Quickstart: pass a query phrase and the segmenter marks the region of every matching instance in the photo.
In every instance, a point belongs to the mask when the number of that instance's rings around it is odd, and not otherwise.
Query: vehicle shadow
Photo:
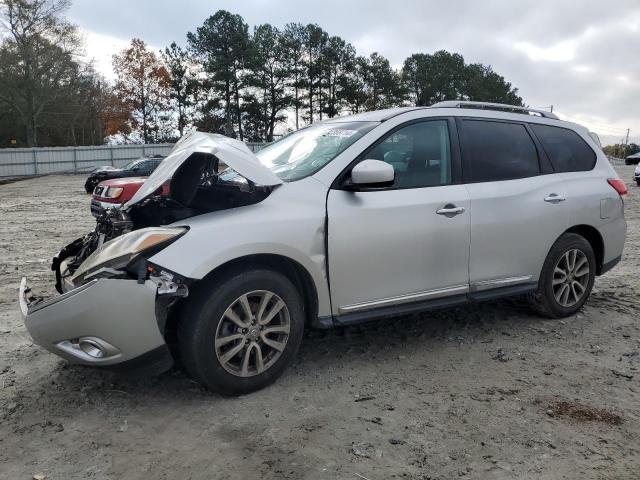
[[[466,305],[454,308],[374,321],[357,325],[326,330],[315,330],[307,331],[294,366],[283,377],[287,384],[309,375],[332,371],[375,353],[378,361],[384,361],[387,356],[392,359],[409,354],[417,349],[442,349],[451,342],[476,342],[489,343],[502,335],[511,335],[510,330],[522,331],[538,325],[545,320],[532,314],[526,305],[516,300],[507,299],[498,301]],[[187,402],[201,398],[220,399],[224,398],[202,387],[186,373],[179,363],[169,371],[159,376],[150,378],[130,378],[122,375],[69,364],[62,361],[40,386],[49,400],[57,396],[61,399],[68,397],[70,407],[76,402],[86,404],[96,400],[102,404],[110,399],[117,403],[131,401],[139,401],[151,398],[156,402],[168,399],[182,398]],[[296,372],[296,379],[287,379],[292,369]]]

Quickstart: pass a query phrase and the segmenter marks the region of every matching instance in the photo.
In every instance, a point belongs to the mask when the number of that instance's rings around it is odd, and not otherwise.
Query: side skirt
[[[379,308],[333,316],[332,323],[329,317],[323,317],[313,324],[314,327],[326,329],[335,326],[347,326],[387,318],[421,312],[432,311],[472,302],[479,302],[520,295],[535,291],[537,287],[537,282],[529,282],[522,284],[472,292],[467,294],[455,295],[448,297],[383,307]]]

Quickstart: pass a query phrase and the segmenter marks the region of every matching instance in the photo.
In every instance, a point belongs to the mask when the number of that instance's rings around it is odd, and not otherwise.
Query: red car
[[[131,199],[147,179],[147,177],[131,177],[127,178],[121,178],[106,180],[99,183],[94,189],[91,204],[91,212],[94,217],[99,217],[106,209],[114,207],[118,208],[124,203]],[[159,190],[158,194],[166,196],[169,192],[168,181]]]

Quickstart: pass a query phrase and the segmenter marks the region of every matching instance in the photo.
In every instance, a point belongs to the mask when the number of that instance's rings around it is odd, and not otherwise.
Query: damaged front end
[[[114,208],[106,211],[98,218],[95,229],[84,236],[75,240],[63,248],[58,254],[53,257],[51,268],[55,273],[56,282],[55,287],[59,293],[63,293],[74,288],[73,278],[74,274],[88,257],[101,247],[108,241],[127,233],[133,231],[133,224],[126,213]]]
[[[141,276],[145,271],[131,271],[136,268],[144,268],[143,264],[128,265],[116,273],[114,266],[105,267],[99,272],[85,272],[90,258],[105,245],[122,236],[135,236],[134,231],[163,227],[197,215],[254,204],[264,200],[281,181],[278,177],[260,164],[255,156],[240,142],[218,135],[205,134],[196,132],[180,141],[129,202],[118,208],[107,209],[97,220],[95,230],[72,242],[61,250],[52,260],[52,268],[56,276],[56,289],[60,294],[80,285],[92,276],[126,275]],[[161,185],[169,180],[169,196],[155,195]]]
[[[27,328],[36,343],[70,361],[87,365],[108,366],[136,364],[151,365],[156,372],[167,368],[173,363],[164,336],[168,312],[177,300],[188,296],[191,280],[148,261],[152,256],[188,233],[188,227],[179,225],[181,220],[203,214],[258,203],[282,182],[259,162],[243,143],[224,137],[196,132],[182,139],[129,202],[120,208],[106,210],[98,219],[94,230],[64,247],[53,259],[51,267],[55,274],[55,288],[61,295],[51,299],[34,297],[24,278],[20,290],[20,305]],[[168,196],[153,195],[160,186],[170,179]]]

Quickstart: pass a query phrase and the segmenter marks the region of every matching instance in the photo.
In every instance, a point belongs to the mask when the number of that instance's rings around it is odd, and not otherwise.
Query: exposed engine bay
[[[184,219],[207,213],[255,204],[266,198],[276,186],[258,186],[232,169],[222,165],[217,157],[211,154],[197,152],[192,154],[180,166],[171,177],[168,196],[161,196],[159,191],[132,205],[125,204],[122,208],[107,209],[98,219],[94,230],[64,247],[52,260],[52,270],[56,272],[56,289],[61,293],[67,290],[64,283],[70,279],[88,257],[107,242],[130,232],[149,227],[158,227],[171,224]],[[124,275],[135,279],[140,273],[138,265],[129,265],[125,271],[109,272],[111,276]]]

